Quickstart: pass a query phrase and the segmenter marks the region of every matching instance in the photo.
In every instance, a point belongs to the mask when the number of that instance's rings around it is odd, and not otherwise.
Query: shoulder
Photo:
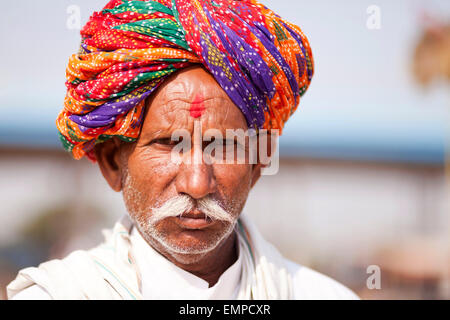
[[[329,277],[311,269],[297,264],[292,261],[285,259],[285,261],[288,271],[292,278],[293,282],[294,299],[311,300],[352,300],[359,299],[355,293],[343,285],[334,280]]]
[[[35,284],[31,286],[24,289],[11,297],[10,300],[52,300],[52,298],[50,294],[42,287],[39,285]]]
[[[134,267],[129,259],[129,243],[128,234],[132,223],[124,217],[116,224],[112,230],[104,230],[105,241],[90,250],[77,250],[62,259],[56,259],[42,263],[37,267],[32,267],[21,270],[13,281],[7,287],[7,294],[9,299],[15,298],[20,299],[30,298],[43,299],[49,296],[54,299],[89,299],[93,298],[112,299],[121,296],[127,298],[135,298],[138,294],[138,282]]]
[[[63,259],[55,259],[42,263],[37,267],[31,267],[20,270],[16,278],[7,287],[8,298],[20,300],[37,299],[82,299],[86,296],[85,292],[95,284],[103,282],[103,278],[89,251],[76,250]]]

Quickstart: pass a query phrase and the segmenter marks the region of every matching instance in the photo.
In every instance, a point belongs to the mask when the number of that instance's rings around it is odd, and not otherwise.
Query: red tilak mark
[[[204,103],[204,99],[201,93],[199,95],[198,93],[194,100],[191,104],[190,111],[190,116],[194,118],[199,118],[203,113],[205,109]]]

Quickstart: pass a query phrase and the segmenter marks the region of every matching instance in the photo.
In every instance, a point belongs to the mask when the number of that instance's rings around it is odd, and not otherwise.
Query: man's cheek
[[[172,180],[174,176],[178,173],[180,165],[175,163],[176,162],[171,161],[170,156],[165,155],[164,157],[153,158],[149,160],[144,157],[141,157],[135,161],[134,167],[136,172],[135,173],[141,181],[148,185],[149,183],[153,188],[157,188],[157,184],[166,185],[168,180]]]
[[[225,185],[236,186],[240,184],[245,183],[249,179],[251,171],[252,166],[247,164],[214,164],[214,171],[216,178],[221,184]]]
[[[225,190],[229,192],[241,193],[243,189],[247,189],[249,187],[250,183],[251,170],[250,166],[246,165],[230,165],[226,166],[221,166],[217,171],[218,180]]]
[[[170,182],[176,175],[178,171],[178,166],[161,160],[156,161],[151,161],[145,162],[141,161],[140,163],[134,165],[132,170],[130,167],[130,173],[135,177],[134,179],[140,191],[150,196],[152,194],[160,194],[167,185],[169,180]]]

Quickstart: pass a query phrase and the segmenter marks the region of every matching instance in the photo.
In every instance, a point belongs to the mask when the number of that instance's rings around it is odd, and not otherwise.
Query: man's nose
[[[214,174],[213,165],[203,162],[203,144],[201,130],[201,124],[199,120],[195,125],[192,140],[192,147],[187,157],[190,157],[189,161],[182,161],[176,180],[176,188],[178,193],[183,193],[188,195],[195,199],[200,199],[216,191],[216,180]],[[183,160],[187,160],[185,156]]]
[[[213,174],[213,170],[212,166],[204,163],[194,163],[188,164],[182,163],[180,169],[180,170],[176,179],[176,188],[178,193],[186,194],[190,196],[195,199],[200,199],[213,193],[216,191],[216,182]]]

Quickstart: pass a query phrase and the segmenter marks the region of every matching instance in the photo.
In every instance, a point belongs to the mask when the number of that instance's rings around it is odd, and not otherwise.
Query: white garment
[[[238,260],[222,274],[218,281],[213,287],[209,288],[207,282],[174,265],[149,246],[126,218],[119,222],[111,232],[107,232],[105,243],[89,251],[76,251],[63,260],[55,260],[42,264],[37,268],[28,268],[20,271],[18,276],[8,287],[8,298],[13,299],[194,299],[358,299],[355,294],[330,278],[283,258],[274,247],[265,241],[250,221],[241,216],[242,223],[238,223],[239,247]]]
[[[143,298],[147,300],[165,299],[174,300],[180,300],[189,298],[195,300],[206,300],[235,299],[237,297],[242,265],[242,253],[239,252],[237,261],[225,271],[214,286],[210,288],[208,282],[180,268],[172,263],[147,244],[135,227],[130,236],[133,246],[139,254],[135,257],[141,276],[141,290]],[[158,265],[158,268],[153,267]]]

